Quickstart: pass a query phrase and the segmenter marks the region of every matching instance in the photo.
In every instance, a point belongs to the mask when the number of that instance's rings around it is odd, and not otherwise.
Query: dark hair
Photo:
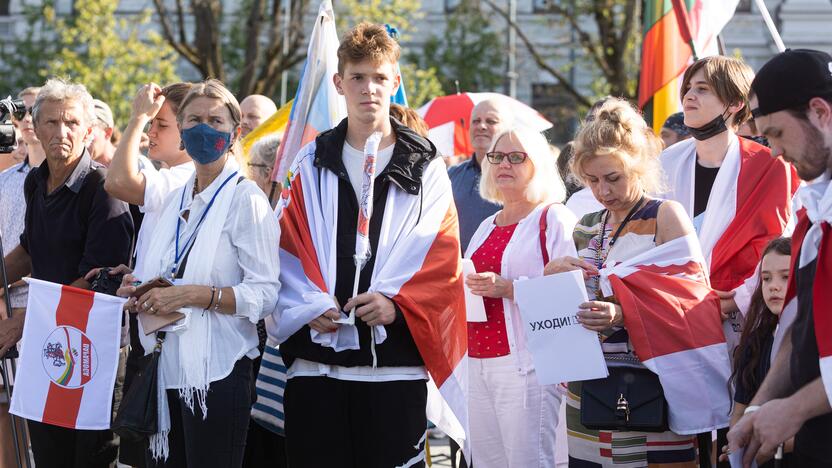
[[[572,173],[570,165],[574,154],[573,142],[569,141],[562,149],[557,160],[557,166],[559,174],[565,185],[567,193],[567,200],[572,195],[583,188],[583,186],[578,178]]]
[[[739,343],[733,354],[733,369],[730,383],[741,382],[745,388],[758,388],[762,382],[755,373],[761,359],[768,359],[761,352],[764,342],[773,334],[779,319],[767,306],[763,299],[762,279],[760,279],[751,297],[750,304]],[[763,251],[761,259],[771,252],[787,256],[791,256],[791,237],[781,237],[770,241]],[[742,365],[746,357],[749,358],[745,366]]]
[[[172,112],[176,114],[182,102],[192,87],[192,83],[186,82],[179,82],[177,83],[170,84],[161,89],[161,93],[165,98],[166,102],[170,104]]]

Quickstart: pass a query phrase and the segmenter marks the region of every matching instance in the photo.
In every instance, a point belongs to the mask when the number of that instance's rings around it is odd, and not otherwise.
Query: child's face
[[[337,91],[345,97],[349,117],[368,124],[376,123],[389,117],[390,98],[396,91],[399,85],[399,80],[395,64],[390,62],[384,62],[376,63],[370,60],[364,60],[360,62],[350,62],[345,65],[343,73],[334,75],[334,83]]]
[[[782,311],[784,303],[784,299],[789,277],[789,269],[790,257],[776,252],[770,252],[764,256],[762,260],[761,275],[762,291],[763,299],[766,305],[774,314],[779,315]]]

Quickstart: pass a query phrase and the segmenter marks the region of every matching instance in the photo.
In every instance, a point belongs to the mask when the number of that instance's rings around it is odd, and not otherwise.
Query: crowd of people
[[[699,59],[683,74],[680,113],[670,116],[657,136],[629,101],[608,96],[591,107],[573,139],[558,155],[542,133],[517,125],[510,101],[494,97],[475,105],[470,120],[471,157],[447,169],[418,113],[389,103],[398,88],[399,46],[381,25],[361,23],[342,38],[334,84],[347,103],[347,117],[294,155],[293,172],[278,197],[271,181],[280,136],[265,136],[244,155],[241,140],[277,111],[267,96],[248,96],[240,102],[220,81],[145,85],[136,93],[129,122],[120,133],[108,104],[93,98],[82,84],[55,79],[19,92],[27,113],[14,121],[20,144],[0,176],[0,227],[12,310],[0,304],[0,356],[19,344],[26,315],[26,277],[93,290],[104,275],[121,278],[115,294],[127,298],[113,415],[150,356],[158,352],[158,429],[143,440],[118,439],[111,430],[77,430],[31,420],[25,422],[37,467],[106,467],[117,461],[133,467],[424,467],[432,355],[460,345],[467,356],[467,438],[462,463],[476,468],[717,466],[737,456],[769,466],[832,467],[832,295],[832,57],[821,51],[789,50],[774,57],[756,74],[739,59],[720,56]],[[594,381],[541,385],[514,290],[515,281],[572,271],[582,273],[588,298],[574,313],[579,324],[597,335],[610,376]],[[639,345],[639,311],[606,284],[608,268],[682,245],[701,273],[691,280],[708,293],[666,301],[649,328],[668,340],[693,341],[703,354],[696,375],[654,367]],[[676,395],[683,386],[717,388],[719,396],[683,403],[697,414],[680,420]],[[371,199],[363,200],[365,142],[379,137]],[[601,392],[621,397],[607,404],[613,421],[599,426],[587,416]],[[677,317],[711,311],[697,321],[723,328],[717,341],[695,326],[680,331]],[[464,289],[483,298],[486,321],[466,322]],[[139,317],[166,317],[177,311],[185,317],[161,331],[145,335]],[[684,293],[658,280],[652,289],[671,298]],[[360,229],[370,252],[357,262]],[[461,275],[462,257],[474,263],[476,273]],[[373,213],[363,228],[357,219],[368,207]],[[161,277],[169,286],[138,289]],[[557,290],[552,292],[551,308],[559,307]],[[2,440],[7,465],[10,443]]]

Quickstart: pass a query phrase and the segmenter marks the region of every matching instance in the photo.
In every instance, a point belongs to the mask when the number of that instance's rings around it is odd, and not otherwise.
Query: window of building
[[[0,0],[0,16],[6,16],[10,15],[10,1],[12,0]]]

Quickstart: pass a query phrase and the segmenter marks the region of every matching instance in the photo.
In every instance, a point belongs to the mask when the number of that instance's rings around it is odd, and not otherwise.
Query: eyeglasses
[[[507,158],[510,164],[521,164],[527,159],[528,155],[526,152],[516,151],[506,153],[502,152],[490,152],[486,154],[488,161],[492,164],[500,164],[503,160]]]

